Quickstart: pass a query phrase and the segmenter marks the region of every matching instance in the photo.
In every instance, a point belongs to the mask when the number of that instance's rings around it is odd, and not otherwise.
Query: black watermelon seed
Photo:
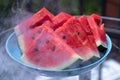
[[[34,48],[35,51],[39,51],[38,48]]]
[[[76,33],[79,35],[80,35],[80,32]]]
[[[39,22],[34,25],[36,26],[40,26],[42,23]]]
[[[55,45],[53,48],[52,46],[52,51],[55,51],[55,47],[56,49]]]
[[[65,39],[66,39],[66,38],[65,34],[62,38]]]

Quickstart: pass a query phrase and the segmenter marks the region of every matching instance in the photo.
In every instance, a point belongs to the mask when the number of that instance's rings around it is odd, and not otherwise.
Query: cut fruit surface
[[[95,14],[92,14],[88,19],[89,24],[91,29],[92,29],[95,41],[97,46],[103,45],[102,46],[106,48],[107,48],[107,44],[105,32],[104,28],[104,24],[102,24],[102,20],[100,16]]]
[[[43,23],[47,20],[52,21],[52,18],[54,18],[54,15],[49,12],[46,8],[42,8],[41,10],[36,13],[31,17],[25,20],[20,23],[15,27],[15,31],[17,36],[25,32],[29,29],[42,25],[42,23]]]
[[[98,50],[97,52],[91,49],[91,43],[89,43],[89,39],[88,39],[87,35],[83,29],[79,21],[76,17],[71,17],[73,18],[70,18],[67,22],[63,24],[63,26],[59,28],[55,31],[67,44],[75,50],[77,54],[85,60],[87,60],[93,57],[94,56],[100,57],[99,56]]]
[[[90,47],[93,51],[93,52],[96,56],[100,56],[97,54],[99,54],[95,41],[94,37],[94,33],[93,33],[92,29],[91,29],[86,16],[85,15],[81,15],[83,16],[79,16],[81,17],[78,19],[81,24],[82,27],[86,33],[88,38],[88,43]]]
[[[86,16],[84,15],[80,16],[78,19],[80,22],[82,27],[88,36],[89,35],[93,35],[93,33],[92,32],[89,24]]]
[[[64,44],[64,41],[59,38],[50,28],[44,26],[43,28],[42,26],[42,30],[40,34],[34,41],[30,46],[25,52],[22,57],[23,61],[24,61],[28,64],[33,65],[31,66],[35,66],[39,68],[46,69],[51,69],[49,70],[55,69],[53,70],[59,69],[63,69],[69,66],[77,60],[81,58],[75,53],[73,49],[69,47],[65,42]]]
[[[20,46],[21,51],[24,53],[26,50],[31,44],[35,39],[35,38],[39,36],[41,32],[43,27],[45,26],[50,28],[54,25],[49,21],[44,22],[41,26],[39,26],[33,29],[31,29],[24,33],[19,36],[18,37],[18,42]]]
[[[64,24],[68,19],[72,17],[72,16],[64,12],[60,12],[58,15],[53,18],[53,22],[54,26],[53,29],[55,30]]]

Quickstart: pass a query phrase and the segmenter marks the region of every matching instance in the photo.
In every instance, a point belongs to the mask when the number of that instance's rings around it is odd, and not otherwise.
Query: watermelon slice
[[[96,44],[98,47],[101,46],[105,48],[107,48],[107,44],[105,32],[104,28],[104,24],[102,24],[102,20],[100,16],[95,14],[92,14],[88,19],[89,24],[91,29],[93,32],[94,37]]]
[[[24,33],[19,36],[18,37],[18,42],[21,50],[24,54],[24,50],[25,52],[26,50],[30,45],[37,36],[38,38],[38,35],[40,35],[42,28],[42,27],[46,26],[51,28],[52,26],[53,28],[53,24],[49,21],[47,21],[42,24],[42,25],[35,28],[31,29]]]
[[[95,42],[94,35],[92,31],[92,29],[91,29],[86,16],[84,15],[82,15],[79,19],[78,17],[79,22],[80,22],[82,27],[86,33],[90,44],[92,50],[94,50],[94,54],[96,51],[98,54],[98,49]]]
[[[69,66],[79,59],[81,58],[75,53],[73,49],[68,46],[63,40],[58,37],[59,36],[54,33],[52,29],[46,26],[45,26],[41,28],[41,32],[39,36],[35,39],[24,53],[22,57],[22,59],[23,61],[31,66],[34,66],[41,69],[45,69],[50,70],[48,69],[52,70],[63,69]]]
[[[64,12],[60,12],[57,16],[54,17],[52,21],[53,21],[54,26],[53,29],[55,30],[59,27],[63,25],[71,16],[72,18],[72,16]]]
[[[25,32],[29,29],[39,26],[47,20],[52,21],[52,18],[54,18],[54,15],[49,12],[46,8],[42,8],[41,10],[36,13],[31,17],[23,21],[15,27],[15,31],[17,36]]]
[[[81,25],[79,21],[76,17],[72,17],[68,20],[66,20],[68,21],[64,23],[62,27],[59,27],[58,30],[57,28],[55,32],[63,39],[64,39],[65,42],[76,51],[77,54],[85,60],[87,60],[93,57],[94,56],[99,57],[99,55],[98,51],[96,51],[92,48],[90,48],[94,46],[91,46],[92,42],[90,43],[86,33],[85,32]]]

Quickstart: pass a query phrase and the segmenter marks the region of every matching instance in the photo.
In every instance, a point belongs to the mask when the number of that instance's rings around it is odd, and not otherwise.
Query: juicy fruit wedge
[[[23,21],[15,27],[15,31],[17,36],[25,32],[29,29],[31,29],[35,27],[39,26],[47,20],[52,21],[52,18],[54,18],[54,15],[49,12],[46,8],[42,8],[41,10],[36,13],[31,17],[28,19]]]
[[[72,49],[62,40],[49,28],[44,26],[42,29],[41,33],[40,34],[33,42],[30,46],[24,53],[22,57],[23,61],[30,65],[43,69],[54,70],[63,69],[69,66],[79,59],[81,58],[72,50],[74,49]]]
[[[105,48],[107,48],[107,44],[105,32],[104,28],[104,24],[102,24],[102,20],[101,17],[95,14],[92,14],[88,19],[89,24],[91,29],[92,29],[94,37],[96,44],[98,47],[101,46]]]
[[[60,12],[57,16],[54,17],[52,21],[53,21],[54,26],[53,29],[55,30],[64,24],[68,19],[72,17],[72,16],[64,12]]]
[[[44,22],[41,26],[39,26],[33,29],[31,29],[24,33],[19,36],[18,37],[18,41],[21,51],[24,53],[31,44],[35,39],[35,38],[39,36],[41,32],[43,27],[46,26],[51,28],[53,25],[50,21],[48,21]]]
[[[94,51],[91,47],[92,47],[91,44],[93,43],[90,43],[86,33],[85,32],[81,25],[79,21],[76,17],[73,17],[68,20],[67,21],[67,22],[63,24],[63,26],[59,28],[55,31],[67,44],[75,50],[77,54],[85,60],[87,60],[93,57],[94,56],[100,57],[99,56],[99,55],[98,51]]]
[[[94,52],[92,52],[98,54],[98,52],[99,54],[98,49],[96,45],[94,37],[94,33],[92,31],[92,29],[91,29],[86,16],[84,15],[83,15],[78,19],[81,24],[82,27],[86,33],[89,41],[88,40],[89,45]]]

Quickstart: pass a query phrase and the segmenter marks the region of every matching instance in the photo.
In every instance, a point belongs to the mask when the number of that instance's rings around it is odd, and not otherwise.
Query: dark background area
[[[93,1],[89,0],[0,0],[0,31],[4,30],[10,27],[14,26],[22,20],[22,18],[23,18],[29,14],[27,13],[34,13],[41,9],[42,7],[46,7],[51,12],[55,15],[60,12],[63,11],[68,13],[72,15],[80,15],[84,14],[87,15],[91,15],[92,13],[96,13],[102,16],[104,16],[120,18],[120,0],[91,0]],[[15,19],[16,20],[16,18],[18,18],[17,21],[18,19],[20,20],[16,22],[16,21],[14,23],[14,17]]]
[[[28,13],[34,13],[41,9],[42,7],[46,7],[51,12],[55,15],[60,12],[63,11],[68,13],[72,15],[80,15],[84,14],[87,15],[91,15],[92,13],[96,13],[102,16],[106,16],[119,18],[120,16],[120,0],[91,0],[93,1],[89,0],[0,0],[0,31],[2,31],[9,28],[9,27],[13,27],[14,26],[21,21],[24,17],[28,15]],[[17,22],[16,20],[17,17]]]

